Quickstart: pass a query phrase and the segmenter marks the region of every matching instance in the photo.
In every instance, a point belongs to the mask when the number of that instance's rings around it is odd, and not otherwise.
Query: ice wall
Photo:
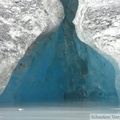
[[[13,73],[9,82],[6,88],[3,93],[0,97],[0,102],[3,103],[7,102],[8,103],[20,103],[39,102],[64,101],[75,100],[80,101],[84,100],[101,101],[109,101],[118,102],[118,97],[116,92],[115,83],[115,72],[114,68],[110,62],[100,54],[92,48],[85,44],[77,37],[74,25],[72,22],[75,16],[78,5],[78,0],[61,0],[64,7],[65,17],[63,21],[60,26],[55,33],[51,33],[38,37],[35,41],[29,48],[24,56],[19,62]]]
[[[29,46],[33,43],[38,36],[42,34],[51,32],[56,31],[56,30],[62,21],[64,17],[64,13],[62,3],[58,0],[34,0],[36,1],[30,0],[0,0],[0,95],[6,86],[11,76],[11,75],[19,61],[24,55]]]
[[[94,49],[106,59],[108,60],[113,67],[115,72],[115,88],[117,89],[117,93],[120,99],[120,69],[119,71],[120,63],[120,43],[119,39],[120,33],[120,26],[119,28],[120,20],[120,13],[119,8],[120,4],[120,0],[115,0],[117,1],[111,0],[103,0],[105,1],[99,0],[79,0],[79,5],[74,22],[77,34],[81,41],[82,41],[93,48]],[[107,70],[110,71],[110,69]],[[108,76],[110,75],[109,73]],[[107,81],[107,78],[106,79]]]

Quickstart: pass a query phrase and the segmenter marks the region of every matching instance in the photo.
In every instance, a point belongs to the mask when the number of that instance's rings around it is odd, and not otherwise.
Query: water
[[[83,104],[75,104],[71,103],[69,104],[49,105],[33,105],[10,107],[1,107],[0,110],[0,120],[90,120],[90,114],[120,114],[120,108],[118,107],[113,106],[109,106],[97,103],[87,103],[87,102]]]

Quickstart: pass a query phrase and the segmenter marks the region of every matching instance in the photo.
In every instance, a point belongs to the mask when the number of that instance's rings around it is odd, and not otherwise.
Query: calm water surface
[[[22,106],[24,105],[13,107],[0,107],[0,120],[90,120],[90,114],[120,114],[120,107],[112,105],[101,104],[97,103],[90,103],[84,102],[86,103],[78,104],[71,103],[69,104],[59,104],[53,105],[55,104],[41,105],[32,105]]]

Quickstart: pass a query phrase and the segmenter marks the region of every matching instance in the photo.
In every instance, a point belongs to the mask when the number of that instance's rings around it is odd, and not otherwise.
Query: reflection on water
[[[24,106],[22,105],[18,106],[14,107],[16,106],[2,107],[0,109],[0,120],[90,120],[90,114],[100,114],[98,113],[105,114],[120,114],[120,108],[113,105],[107,105],[105,104],[85,102],[86,103],[76,103],[58,104],[51,104],[33,105],[35,106],[31,105]]]

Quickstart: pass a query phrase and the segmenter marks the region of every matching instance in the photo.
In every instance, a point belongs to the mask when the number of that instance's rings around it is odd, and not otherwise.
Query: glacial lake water
[[[90,114],[120,114],[120,107],[112,105],[101,104],[97,103],[91,103],[85,102],[83,103],[79,103],[59,104],[52,104],[34,105],[27,105],[9,106],[3,107],[5,106],[0,107],[0,120],[90,120]]]

